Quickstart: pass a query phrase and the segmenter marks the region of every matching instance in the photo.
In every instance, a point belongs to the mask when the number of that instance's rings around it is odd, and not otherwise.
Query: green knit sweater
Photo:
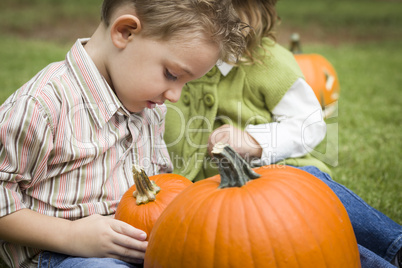
[[[188,83],[184,88],[180,100],[175,104],[167,103],[168,109],[166,120],[165,140],[174,166],[174,172],[182,175],[193,181],[200,180],[217,174],[217,166],[207,153],[207,147],[208,139],[212,131],[223,124],[230,124],[243,129],[249,124],[256,125],[272,122],[271,111],[297,79],[304,76],[303,75],[292,54],[286,49],[268,39],[263,39],[263,49],[259,52],[266,53],[262,59],[262,63],[250,65],[244,64],[238,67],[233,68],[226,77],[222,75],[216,66],[202,78]],[[297,166],[314,165],[324,171],[329,172],[328,168],[318,160],[308,155],[302,158],[294,159],[287,159],[285,163]]]

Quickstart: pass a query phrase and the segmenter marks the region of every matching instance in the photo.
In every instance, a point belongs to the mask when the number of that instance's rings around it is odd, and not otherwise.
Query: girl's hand
[[[261,146],[256,142],[254,138],[245,131],[243,131],[231,125],[225,124],[212,132],[209,138],[208,145],[208,152],[210,155],[213,148],[216,143],[221,142],[225,144],[229,144],[236,152],[246,159],[261,158],[262,150]]]
[[[146,240],[146,233],[124,222],[105,216],[97,215],[93,215],[88,217],[71,222],[70,229],[71,240],[71,245],[68,246],[69,255],[85,257],[109,257],[119,259],[131,263],[142,263],[144,258],[145,252],[148,243]]]

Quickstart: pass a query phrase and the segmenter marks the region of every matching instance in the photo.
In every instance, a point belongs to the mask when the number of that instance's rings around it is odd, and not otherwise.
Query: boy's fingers
[[[138,264],[143,263],[144,258],[145,256],[145,252],[135,251],[137,250],[128,249],[123,247],[119,247],[114,254],[110,254],[109,257],[110,257],[124,261],[130,263],[134,263]]]
[[[114,231],[118,233],[141,241],[145,241],[147,237],[147,234],[143,231],[132,226],[122,221],[116,220],[114,220],[114,224],[111,226]]]
[[[126,249],[127,250],[133,250],[133,249],[140,252],[145,252],[148,245],[148,242],[146,241],[137,240],[137,239],[127,236],[119,234],[119,238],[118,236],[114,243]]]

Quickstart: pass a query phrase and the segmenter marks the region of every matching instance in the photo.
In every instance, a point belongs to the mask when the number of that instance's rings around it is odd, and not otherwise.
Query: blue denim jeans
[[[123,261],[111,258],[90,258],[74,257],[66,255],[53,252],[44,251],[40,255],[39,259],[38,268],[79,268],[131,268],[142,267],[142,264],[137,266],[136,265],[127,263]]]
[[[99,268],[103,267],[112,268],[116,267],[117,268],[135,267],[139,268],[143,265],[134,265],[126,263],[122,261],[110,258],[89,258],[73,257],[57,253],[51,252],[42,252],[39,261],[38,268],[70,268],[74,267],[85,268]],[[359,249],[362,267],[363,268],[396,268],[385,260],[369,250],[359,245]]]
[[[360,245],[358,245],[360,255],[361,267],[364,268],[395,268],[395,266],[390,263],[376,254]]]
[[[137,265],[137,266],[118,260],[110,258],[89,258],[73,257],[62,254],[51,252],[45,252],[47,251],[41,253],[39,261],[38,268],[71,268],[75,267],[84,268],[99,268],[103,267],[112,268],[123,268],[130,267],[139,268],[143,265]],[[396,268],[385,260],[369,250],[359,245],[359,249],[362,268]]]
[[[370,206],[357,195],[347,188],[331,179],[329,175],[320,171],[318,168],[310,166],[299,168],[304,170],[315,176],[327,184],[334,192],[342,202],[347,211],[353,227],[359,246],[359,250],[363,267],[395,267],[390,265],[390,261],[393,259],[397,252],[402,246],[402,226],[398,224],[382,213]],[[388,264],[390,266],[383,266]]]

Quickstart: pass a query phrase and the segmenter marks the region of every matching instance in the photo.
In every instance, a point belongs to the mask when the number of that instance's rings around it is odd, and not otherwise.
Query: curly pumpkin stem
[[[154,201],[156,197],[156,194],[160,191],[160,187],[156,185],[156,183],[155,182],[150,180],[145,172],[143,168],[137,165],[133,165],[133,173],[134,181],[136,186],[136,190],[133,193],[133,195],[136,199],[136,204],[138,205],[145,204],[151,201]]]
[[[260,175],[253,171],[248,163],[228,145],[221,143],[217,143],[213,148],[212,153],[218,160],[218,167],[221,178],[221,182],[219,188],[240,187],[244,185],[249,181],[260,177]]]

